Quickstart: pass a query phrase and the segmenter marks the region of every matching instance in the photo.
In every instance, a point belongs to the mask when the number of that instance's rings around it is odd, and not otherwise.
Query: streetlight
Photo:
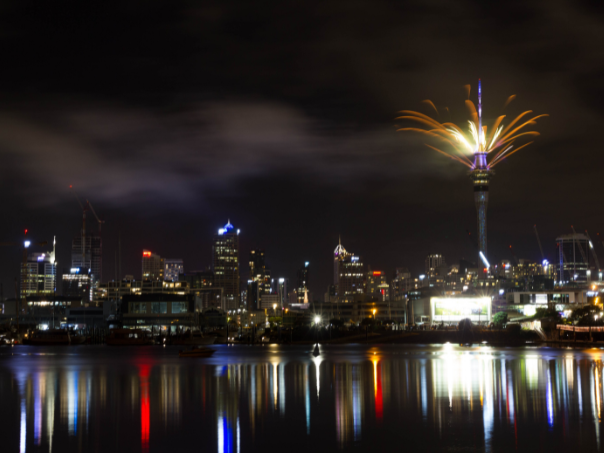
[[[319,317],[318,315],[314,317],[314,321],[315,325],[318,325],[319,324],[321,320],[320,315]]]
[[[377,311],[378,310],[374,309],[372,311],[374,319],[375,321],[375,316]]]

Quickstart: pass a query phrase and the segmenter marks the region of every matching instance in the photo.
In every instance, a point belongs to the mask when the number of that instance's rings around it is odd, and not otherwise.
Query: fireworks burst
[[[514,145],[516,140],[525,137],[534,137],[540,135],[537,131],[522,131],[528,126],[535,125],[538,118],[549,116],[545,114],[535,116],[527,120],[526,118],[532,111],[524,111],[506,126],[502,123],[506,115],[499,116],[489,130],[482,123],[481,86],[479,80],[478,96],[479,102],[477,110],[473,102],[468,99],[465,103],[471,116],[468,122],[468,132],[464,132],[462,128],[451,122],[442,123],[424,114],[418,112],[405,110],[400,112],[403,116],[397,117],[397,119],[414,121],[423,125],[424,129],[411,127],[399,128],[398,131],[415,131],[440,140],[453,149],[453,153],[444,151],[438,147],[425,144],[430,148],[452,159],[465,165],[473,170],[477,168],[477,163],[468,157],[478,154],[491,157],[485,167],[491,169],[500,162],[533,142],[533,140],[518,147]],[[423,101],[430,105],[438,115],[438,111],[432,100]],[[505,105],[514,99],[514,95],[509,98]],[[467,87],[469,98],[469,85]]]

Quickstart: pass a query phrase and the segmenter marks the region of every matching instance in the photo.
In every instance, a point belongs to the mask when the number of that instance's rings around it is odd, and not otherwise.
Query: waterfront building
[[[164,259],[164,280],[169,281],[175,282],[179,280],[179,275],[184,273],[184,265],[182,259]]]
[[[213,240],[213,269],[215,277],[215,286],[223,288],[224,305],[225,309],[230,310],[240,308],[240,276],[239,253],[239,238],[240,230],[236,230],[229,220],[224,227],[219,229]]]
[[[139,328],[147,328],[152,327],[161,332],[167,332],[170,327],[175,334],[178,325],[192,327],[198,324],[195,314],[202,312],[201,307],[196,307],[195,298],[192,294],[159,294],[132,294],[124,295],[120,304],[123,324],[125,326],[131,326]]]
[[[142,280],[164,280],[164,260],[159,255],[155,254],[148,250],[143,250],[142,259]]]

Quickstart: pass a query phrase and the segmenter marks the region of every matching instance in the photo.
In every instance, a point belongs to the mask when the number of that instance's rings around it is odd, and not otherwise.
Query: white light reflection
[[[310,397],[309,378],[310,380],[309,371],[309,364],[306,364],[305,369],[305,409],[306,421],[307,435],[310,435]]]
[[[313,357],[312,360],[315,366],[316,382],[317,396],[317,400],[319,399],[320,391],[320,366],[322,361],[321,356],[316,356],[318,357]]]
[[[548,365],[547,370],[547,378],[546,399],[548,419],[548,423],[550,427],[553,427],[554,422],[553,407],[552,382],[551,384],[551,369]]]

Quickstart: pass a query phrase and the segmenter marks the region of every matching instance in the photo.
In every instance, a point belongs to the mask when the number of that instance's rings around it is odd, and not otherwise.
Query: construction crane
[[[543,251],[542,246],[538,232],[536,223],[534,226],[534,229],[539,247],[542,259],[542,261],[545,260],[544,252]]]
[[[514,261],[514,262],[517,266],[519,263],[519,261],[514,251],[513,250],[512,245],[509,245],[509,249],[513,257]]]
[[[585,230],[585,233],[588,239],[588,243],[593,257],[597,268],[598,273],[600,270],[600,266],[599,261],[592,242],[588,232],[589,231]]]
[[[579,241],[578,245],[581,255],[583,259],[583,263],[589,268],[588,258],[582,247],[580,242]],[[573,225],[571,225],[571,228],[575,236],[576,236],[577,233],[576,232]],[[575,239],[574,241],[573,239],[573,245],[576,243]],[[574,264],[574,267],[576,267],[576,264]]]

